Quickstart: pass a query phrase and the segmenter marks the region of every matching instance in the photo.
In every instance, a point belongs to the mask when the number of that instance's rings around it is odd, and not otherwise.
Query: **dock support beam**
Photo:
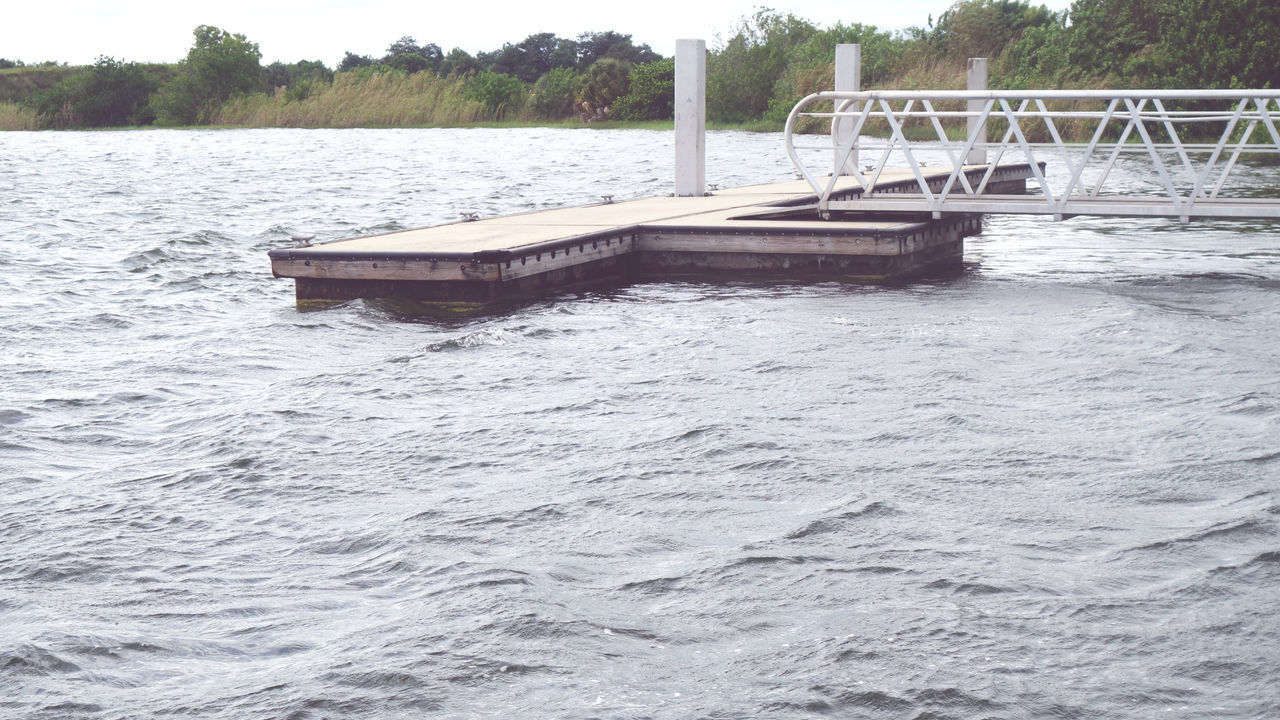
[[[861,44],[837,44],[835,51],[835,76],[834,89],[838,92],[861,92]],[[836,146],[834,162],[838,162],[841,148],[850,140],[855,123],[854,117],[846,117],[838,120],[836,131]],[[858,172],[858,151],[856,142],[847,162],[841,170],[840,175],[852,175]],[[861,110],[860,103],[853,103],[845,108],[846,112],[857,112]]]
[[[680,197],[703,196],[705,192],[705,121],[706,41],[695,39],[681,39],[676,41],[674,101],[675,137],[675,195]]]
[[[987,58],[969,58],[967,66],[967,89],[971,91],[986,91],[988,82],[987,63]],[[981,122],[977,116],[967,118],[969,138],[978,136],[977,142],[984,144],[988,141],[986,124]],[[970,151],[966,159],[967,164],[986,164],[986,149],[975,149]],[[971,113],[981,113],[986,105],[984,100],[968,100],[966,110]]]

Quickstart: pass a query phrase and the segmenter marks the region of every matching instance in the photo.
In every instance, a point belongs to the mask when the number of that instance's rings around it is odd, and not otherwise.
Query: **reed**
[[[242,96],[229,100],[213,115],[212,124],[234,127],[283,127],[320,128],[440,126],[479,123],[493,119],[481,102],[463,97],[465,79],[460,77],[439,77],[432,73],[352,73],[338,73],[332,84],[318,83],[311,86],[305,96],[280,88],[272,95],[261,94]]]
[[[35,111],[22,105],[12,102],[0,102],[0,131],[19,131],[40,129],[37,115]]]

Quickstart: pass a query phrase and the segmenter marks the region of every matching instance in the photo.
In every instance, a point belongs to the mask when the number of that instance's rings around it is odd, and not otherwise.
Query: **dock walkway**
[[[928,214],[838,214],[824,221],[816,213],[816,198],[804,179],[717,191],[702,197],[659,197],[532,212],[334,241],[317,245],[271,250],[272,274],[295,280],[298,303],[343,301],[356,298],[396,297],[452,306],[482,305],[503,299],[540,294],[585,283],[631,281],[645,276],[715,272],[787,274],[874,280],[921,274],[960,265],[964,237],[981,231],[981,215],[931,219]],[[1031,169],[1025,166],[1002,166],[992,192],[1022,192]],[[916,178],[905,173],[891,177],[881,176],[872,194],[918,191]],[[863,190],[854,178],[840,178],[833,197],[860,195]],[[941,167],[935,173],[940,182],[952,171]],[[975,166],[965,172],[983,173],[987,166]]]

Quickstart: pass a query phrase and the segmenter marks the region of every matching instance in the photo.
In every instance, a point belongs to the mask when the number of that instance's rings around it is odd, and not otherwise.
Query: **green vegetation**
[[[177,75],[158,90],[151,104],[155,113],[155,123],[161,125],[191,125],[208,123],[221,105],[234,96],[245,94],[260,89],[263,81],[263,71],[260,64],[261,54],[256,43],[249,42],[243,35],[230,33],[211,26],[203,25],[194,30],[195,42],[185,60],[180,63]]]
[[[0,102],[0,129],[17,130],[35,130],[41,128],[36,112],[15,102]]]
[[[599,123],[669,121],[672,116],[673,61],[615,31],[587,33],[571,39],[544,32],[475,56],[457,47],[448,51],[405,34],[379,58],[347,52],[333,70],[317,59],[262,66],[259,45],[240,35],[202,24],[185,59],[175,65],[142,65],[103,57],[89,67],[68,67],[49,62],[35,67],[0,58],[0,129],[67,128],[130,125],[207,125],[331,127],[513,123]],[[968,57],[990,57],[989,83],[995,88],[1152,87],[1238,88],[1280,86],[1280,6],[1272,0],[1078,0],[1066,12],[1054,12],[1025,0],[960,0],[921,27],[890,31],[856,23],[821,28],[802,18],[765,9],[741,19],[708,53],[707,107],[709,123],[776,131],[800,97],[832,87],[834,47],[841,43],[861,43],[863,88],[961,88]]]
[[[580,110],[586,118],[604,119],[608,115],[607,111],[616,99],[628,93],[630,85],[631,64],[615,58],[605,57],[594,62],[586,71],[580,79],[577,96]]]
[[[37,92],[50,89],[63,79],[85,72],[85,68],[58,66],[24,66],[5,60],[9,67],[0,68],[0,102],[23,102]]]
[[[505,117],[516,113],[521,109],[525,95],[525,85],[518,79],[505,74],[487,70],[470,77],[464,82],[462,94],[464,98],[482,103],[485,109],[488,120],[501,120]]]
[[[671,119],[674,114],[674,59],[664,59],[653,62],[638,64],[631,73],[628,93],[620,97],[613,103],[611,116],[619,120],[636,121]]]
[[[151,124],[156,118],[150,106],[157,89],[173,74],[168,66],[124,63],[108,57],[101,57],[88,71],[67,75],[50,88],[33,93],[27,103],[28,109],[35,113],[39,123],[46,127],[104,127]]]
[[[211,119],[212,124],[222,126],[260,127],[371,127],[446,126],[493,121],[493,114],[482,101],[468,98],[468,78],[463,76],[442,77],[430,72],[406,73],[395,70],[367,67],[354,71],[337,73],[330,84],[319,83],[304,97],[291,97],[292,88],[279,87],[273,94],[257,93],[241,95],[223,104]]]
[[[558,120],[572,115],[574,111],[577,87],[579,82],[579,75],[572,68],[558,67],[551,70],[538,79],[531,90],[529,106],[537,118],[547,120]]]

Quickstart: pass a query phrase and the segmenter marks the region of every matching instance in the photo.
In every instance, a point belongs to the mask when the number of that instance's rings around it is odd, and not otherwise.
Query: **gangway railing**
[[[1140,90],[988,91],[904,91],[820,92],[804,98],[792,109],[785,127],[786,150],[801,175],[818,195],[817,210],[825,217],[834,210],[931,212],[935,218],[951,212],[1046,214],[1058,219],[1079,215],[1178,217],[1183,223],[1193,218],[1280,218],[1280,90]],[[1026,163],[1033,177],[1025,195],[989,195],[988,186],[1001,163]],[[920,192],[886,194],[875,190],[886,168],[909,168]],[[806,140],[823,137],[799,132],[802,125],[829,121],[829,140],[806,144]],[[1136,155],[1148,161],[1136,171],[1116,172],[1117,165],[1130,163]],[[852,176],[858,182],[852,193],[840,178]],[[817,160],[801,158],[805,151],[818,151]],[[951,169],[939,186],[940,167]]]

